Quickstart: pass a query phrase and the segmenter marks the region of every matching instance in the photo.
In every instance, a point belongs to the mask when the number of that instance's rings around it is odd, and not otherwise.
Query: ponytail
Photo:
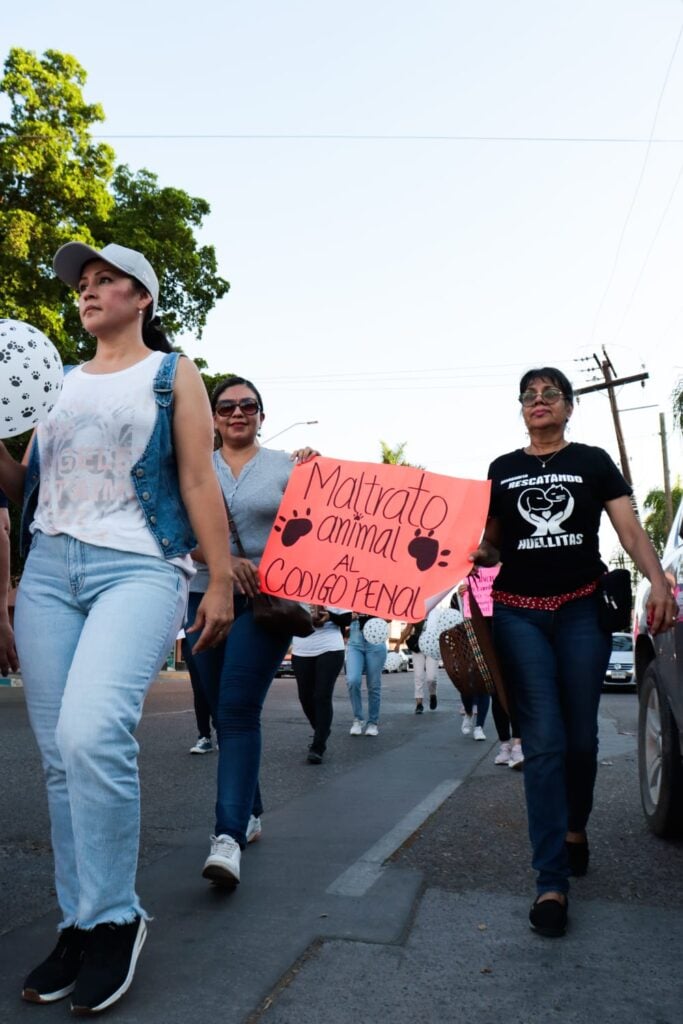
[[[145,312],[145,316],[142,331],[142,338],[145,345],[151,350],[169,353],[173,351],[172,346],[162,327],[160,318],[157,316],[151,317],[151,304]]]

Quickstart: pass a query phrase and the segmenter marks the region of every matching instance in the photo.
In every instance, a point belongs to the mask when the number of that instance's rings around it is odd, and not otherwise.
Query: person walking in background
[[[261,835],[262,802],[259,781],[261,749],[261,713],[268,690],[292,638],[270,631],[255,621],[250,601],[260,591],[259,564],[285,489],[295,463],[316,454],[310,447],[293,453],[260,447],[258,435],[265,418],[262,398],[254,384],[245,378],[232,375],[217,383],[211,398],[215,429],[220,439],[220,446],[213,454],[213,466],[230,516],[230,548],[235,587],[235,620],[230,632],[217,647],[194,658],[217,731],[218,761],[215,831],[210,838],[210,852],[203,865],[203,877],[223,887],[234,888],[240,882],[242,850]],[[199,595],[190,593],[188,617],[191,621]],[[201,545],[193,554],[197,561],[204,559]],[[193,631],[188,629],[188,639],[194,643]]]
[[[415,714],[424,714],[424,702],[425,684],[429,697],[429,704],[430,710],[436,710],[438,704],[437,695],[437,681],[438,663],[437,659],[423,653],[419,647],[419,640],[425,625],[426,620],[416,623],[407,623],[401,635],[394,645],[394,650],[399,652],[404,643],[411,652],[414,680]]]
[[[500,746],[494,760],[494,764],[508,766],[515,769],[522,769],[524,759],[517,728],[500,702],[496,692],[490,696],[490,704],[499,740]],[[497,565],[492,567],[475,567],[469,576],[467,582],[458,589],[463,601],[464,615],[470,616],[470,604],[469,595],[471,590],[478,607],[490,626],[492,622],[493,610],[492,588],[501,566]],[[489,698],[485,694],[481,699],[477,698],[477,720],[474,726],[474,739],[484,739],[483,726],[489,707]],[[466,717],[461,728],[464,734],[470,734],[473,728],[472,711],[472,701],[463,701]],[[485,701],[482,721],[479,714],[481,701]]]
[[[386,642],[376,643],[368,642],[363,633],[363,627],[373,617],[353,613],[349,630],[349,636],[346,655],[346,671],[347,687],[354,717],[349,734],[355,736],[362,734],[365,725],[365,735],[373,737],[378,736],[381,699],[381,685],[382,671],[386,660],[387,650]],[[367,691],[367,724],[365,724],[361,688],[363,675],[365,675]]]
[[[197,732],[197,739],[189,751],[191,755],[201,755],[213,752],[214,748],[212,741],[212,724],[211,709],[197,668],[190,641],[185,630],[181,647],[184,662],[187,668],[190,679],[193,696],[193,702]],[[207,566],[203,563],[194,561],[195,575],[190,582],[189,594],[204,594],[208,586],[208,573]],[[185,622],[186,627],[194,620],[190,619]],[[202,599],[193,599],[193,607],[196,600]]]
[[[147,931],[147,917],[135,889],[140,823],[136,730],[146,694],[176,638],[184,612],[192,566],[190,553],[198,537],[211,571],[211,583],[198,608],[194,625],[197,652],[225,637],[232,621],[232,577],[226,545],[227,521],[212,465],[212,424],[206,389],[194,363],[172,351],[155,315],[160,292],[153,268],[140,252],[112,243],[99,251],[75,241],[62,246],[54,258],[55,275],[77,291],[81,325],[97,341],[93,358],[67,373],[57,403],[35,431],[26,466],[17,464],[0,443],[0,484],[14,502],[23,502],[22,545],[29,550],[17,595],[15,629],[27,705],[46,777],[57,898],[61,912],[58,943],[52,954],[26,977],[22,993],[24,1000],[46,1004],[71,994],[75,1014],[99,1013],[119,1000],[130,986]]]
[[[314,633],[304,638],[294,637],[292,643],[292,666],[297,682],[298,696],[303,710],[314,731],[314,735],[307,754],[307,761],[311,764],[322,764],[333,719],[333,695],[335,683],[344,665],[344,642],[342,630],[351,623],[351,613],[341,609],[316,606],[311,609],[314,626]]]
[[[573,389],[567,377],[555,367],[529,369],[520,379],[519,400],[530,444],[493,460],[487,473],[492,482],[489,516],[482,545],[471,556],[476,565],[502,564],[494,586],[493,634],[500,665],[516,710],[524,753],[524,782],[534,869],[537,873],[537,897],[528,914],[531,927],[544,936],[559,937],[567,931],[569,875],[584,875],[589,865],[589,849],[586,828],[592,807],[598,748],[597,716],[602,684],[611,648],[611,633],[600,624],[598,586],[606,570],[599,553],[599,524],[605,509],[624,549],[651,583],[648,611],[651,633],[656,634],[672,627],[676,617],[676,604],[652,544],[636,518],[630,498],[631,489],[604,449],[567,441],[566,430],[573,411]]]

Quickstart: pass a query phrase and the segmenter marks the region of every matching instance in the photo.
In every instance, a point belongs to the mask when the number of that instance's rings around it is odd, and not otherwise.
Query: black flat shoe
[[[569,864],[570,875],[574,877],[580,877],[586,875],[588,869],[590,854],[589,846],[587,841],[579,843],[565,841],[565,846],[567,853]]]
[[[566,931],[568,922],[568,900],[565,896],[565,902],[561,904],[558,900],[552,899],[544,900],[540,903],[538,897],[531,908],[529,914],[530,927],[539,934],[546,937],[563,937]]]
[[[323,760],[323,755],[317,751],[309,749],[307,756],[307,762],[310,764],[321,764]]]
[[[415,714],[423,714],[424,710],[423,704],[421,703],[417,703],[415,709]]]

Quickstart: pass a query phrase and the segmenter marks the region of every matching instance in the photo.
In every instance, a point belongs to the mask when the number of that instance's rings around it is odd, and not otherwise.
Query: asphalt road
[[[267,1024],[378,1021],[460,1021],[471,1024],[595,1021],[623,1024],[680,1024],[683,1014],[680,950],[683,946],[683,844],[659,841],[647,832],[639,808],[635,753],[636,698],[630,693],[604,695],[602,704],[600,765],[591,830],[592,868],[572,889],[572,928],[564,941],[543,940],[529,932],[525,916],[534,891],[529,867],[521,774],[492,764],[496,737],[490,720],[485,744],[460,735],[458,702],[450,684],[442,679],[438,711],[414,716],[411,675],[384,676],[382,725],[378,739],[349,737],[350,711],[342,679],[338,682],[333,736],[325,763],[319,767],[304,762],[311,731],[298,707],[293,679],[275,680],[265,710],[262,785],[266,807],[263,839],[243,855],[243,882],[232,896],[216,892],[199,877],[211,830],[216,757],[188,755],[195,733],[189,684],[184,678],[167,676],[151,689],[140,730],[143,825],[139,890],[154,919],[133,989],[108,1016],[115,1021],[174,1022],[214,1015],[223,1022],[263,1021]],[[47,1021],[65,1018],[65,1004],[37,1009],[21,1003],[17,995],[25,972],[51,947],[55,922],[47,815],[36,750],[27,723],[21,690],[0,689],[0,770],[4,788],[0,811],[0,1021],[21,1021],[37,1013]]]

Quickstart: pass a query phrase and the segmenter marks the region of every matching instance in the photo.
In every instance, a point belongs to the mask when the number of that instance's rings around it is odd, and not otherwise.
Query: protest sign
[[[449,590],[473,568],[467,555],[478,546],[489,506],[490,482],[446,477],[411,467],[344,461],[318,457],[294,468],[260,564],[261,586],[266,593],[315,604],[346,608],[364,614],[416,622],[426,617],[426,600]]]

